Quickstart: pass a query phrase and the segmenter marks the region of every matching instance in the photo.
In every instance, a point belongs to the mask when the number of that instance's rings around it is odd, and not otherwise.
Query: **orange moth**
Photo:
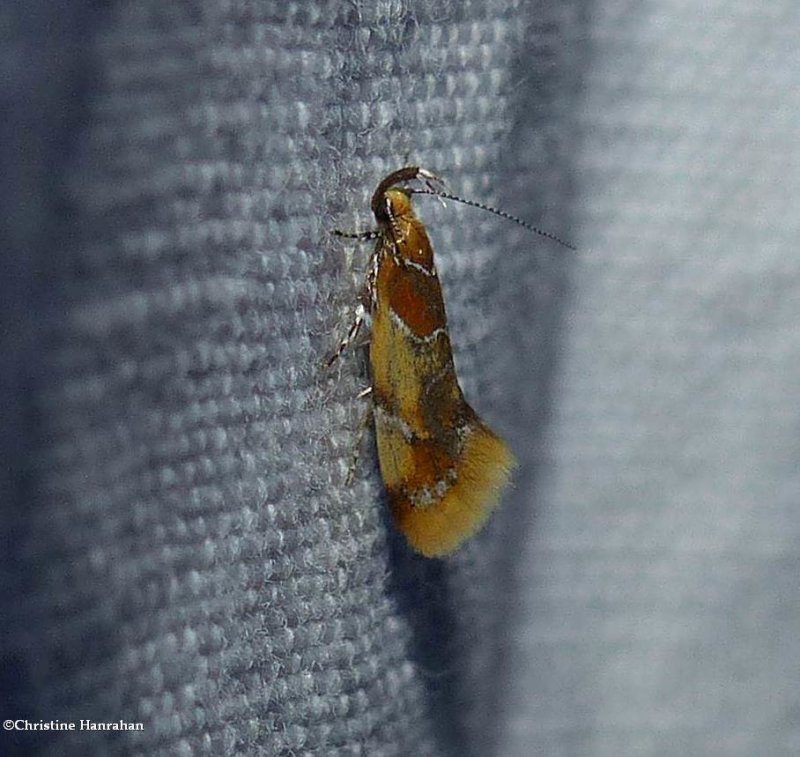
[[[448,555],[479,530],[498,503],[517,462],[506,443],[487,426],[465,400],[455,372],[442,294],[427,230],[415,214],[410,197],[414,192],[403,185],[418,179],[428,186],[426,193],[459,200],[433,188],[440,180],[431,171],[410,165],[391,173],[376,187],[371,204],[379,229],[357,237],[378,240],[370,260],[364,294],[349,332],[329,361],[330,365],[356,336],[364,320],[372,321],[369,348],[372,406],[381,474],[395,522],[415,550],[430,558]]]

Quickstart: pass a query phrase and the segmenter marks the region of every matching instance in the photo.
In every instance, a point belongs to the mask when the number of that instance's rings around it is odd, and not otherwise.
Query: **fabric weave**
[[[790,203],[800,185],[797,132],[800,14],[793,3],[712,2],[699,24],[696,7],[678,2],[252,2],[244,0],[137,1],[104,5],[31,1],[8,5],[0,96],[8,115],[0,121],[4,421],[0,437],[8,471],[3,524],[2,686],[4,719],[143,723],[142,732],[2,733],[0,751],[43,754],[526,755],[796,754],[800,732],[794,688],[798,677],[797,389],[797,220]],[[355,397],[368,381],[358,349],[328,372],[322,361],[346,327],[370,250],[331,238],[330,229],[370,229],[369,197],[382,176],[409,162],[437,170],[456,194],[497,206],[580,245],[576,255],[487,213],[417,197],[436,249],[459,375],[470,404],[509,441],[521,463],[512,491],[483,533],[447,562],[413,556],[389,521],[369,433],[353,487],[343,485],[363,405]]]

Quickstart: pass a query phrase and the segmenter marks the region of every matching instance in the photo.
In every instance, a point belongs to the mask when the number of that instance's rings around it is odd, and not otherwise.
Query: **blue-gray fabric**
[[[793,202],[800,194],[800,6],[791,0],[722,2],[407,2],[148,0],[106,4],[29,0],[6,9],[0,86],[3,391],[2,719],[143,723],[142,732],[1,733],[2,754],[529,755],[793,755],[800,752],[800,517],[800,328],[800,221]],[[384,174],[410,162],[436,169],[457,194],[503,208],[579,245],[577,255],[489,214],[420,197],[415,201],[433,236],[462,386],[470,401],[521,459],[512,490],[483,532],[449,560],[426,560],[410,553],[388,517],[369,433],[351,487],[344,483],[364,405],[356,396],[368,381],[359,349],[326,371],[322,360],[348,325],[370,248],[332,239],[330,229],[370,229],[369,195]]]

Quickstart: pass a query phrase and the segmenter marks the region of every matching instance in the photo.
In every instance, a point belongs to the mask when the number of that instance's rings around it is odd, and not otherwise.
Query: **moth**
[[[331,364],[357,336],[365,320],[372,324],[369,344],[370,390],[380,470],[394,520],[412,548],[428,558],[449,555],[483,526],[507,487],[517,461],[506,443],[482,420],[464,398],[455,370],[443,298],[431,243],[424,225],[414,212],[411,196],[418,193],[431,194],[488,209],[551,238],[556,238],[504,213],[445,193],[436,174],[418,166],[406,166],[384,177],[372,195],[371,208],[379,229],[362,235],[336,234],[377,241],[369,262],[363,296],[350,330],[327,363]],[[410,190],[406,185],[417,180],[426,184],[427,190]]]

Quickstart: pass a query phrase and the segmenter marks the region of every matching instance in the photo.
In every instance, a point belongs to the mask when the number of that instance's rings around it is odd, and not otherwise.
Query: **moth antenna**
[[[447,192],[428,189],[411,189],[409,193],[416,194],[420,194],[433,195],[438,197],[442,200],[449,200],[490,212],[515,223],[538,235],[551,240],[572,251],[577,251],[576,247],[553,234],[537,227],[519,218],[499,209],[477,202],[465,199]]]

